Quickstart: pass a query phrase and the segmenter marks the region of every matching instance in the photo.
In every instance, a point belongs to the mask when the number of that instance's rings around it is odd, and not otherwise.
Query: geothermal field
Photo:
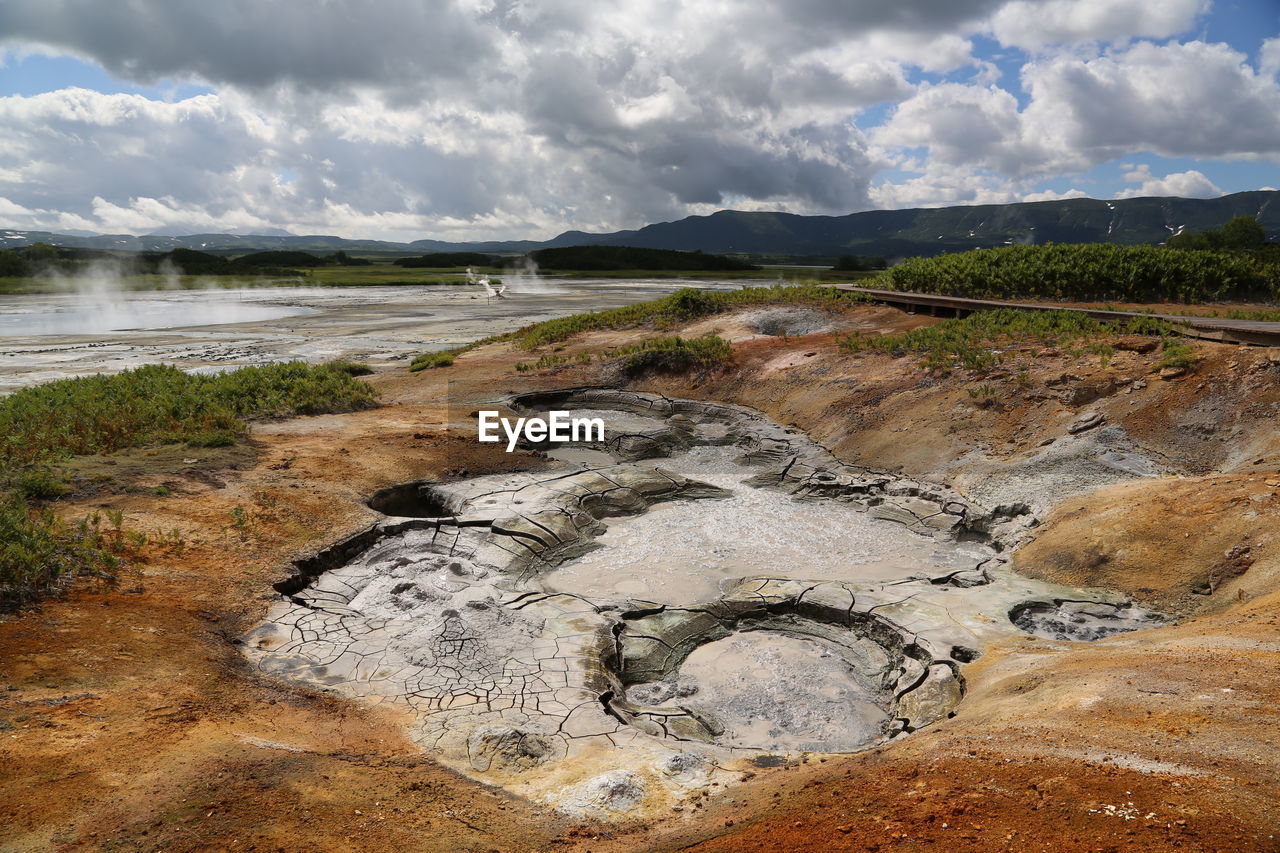
[[[0,622],[10,778],[49,780],[11,817],[29,839],[67,797],[79,805],[59,844],[95,848],[104,831],[165,848],[195,829],[282,847],[340,848],[348,835],[422,849],[872,849],[885,838],[986,849],[1092,849],[1120,833],[1146,849],[1273,849],[1276,695],[1273,533],[1280,500],[1276,350],[1200,341],[1195,373],[1157,369],[1158,350],[1139,337],[1115,338],[1108,354],[1012,343],[1016,367],[942,376],[909,352],[852,350],[845,342],[957,323],[872,303],[796,302],[803,289],[741,290],[728,282],[686,299],[682,283],[614,280],[603,286],[563,281],[485,301],[475,288],[399,290],[375,302],[363,291],[235,291],[247,313],[216,324],[101,330],[99,347],[57,322],[4,340],[10,386],[93,370],[120,371],[158,348],[193,376],[302,357],[367,359],[380,403],[367,410],[255,421],[245,441],[231,448],[130,449],[69,463],[61,512],[120,512],[122,528],[152,532],[111,587],[82,583]],[[591,330],[531,350],[506,338],[459,352],[450,366],[407,371],[408,355],[610,299],[618,306],[675,292],[654,306],[725,297],[729,305],[687,321]],[[650,370],[627,365],[646,339],[716,334],[730,354],[715,365]],[[603,426],[563,440],[516,431],[479,442],[481,416],[530,421],[557,414]],[[225,291],[147,295],[205,320],[201,299],[227,305]],[[30,298],[22,310],[57,317],[57,300]]]
[[[0,0],[0,853],[1280,853],[1280,0],[322,0]]]

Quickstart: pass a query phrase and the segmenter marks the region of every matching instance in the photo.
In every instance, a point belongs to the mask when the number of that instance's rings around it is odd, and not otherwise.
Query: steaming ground
[[[555,316],[634,303],[694,284],[702,288],[729,288],[762,282],[714,282],[679,280],[541,280],[518,275],[504,279],[509,287],[503,299],[488,298],[478,286],[280,287],[122,293],[98,285],[75,294],[14,295],[0,298],[0,393],[69,376],[114,372],[161,361],[196,370],[296,359],[315,362],[345,357],[383,366],[398,364],[425,350],[447,348]]]

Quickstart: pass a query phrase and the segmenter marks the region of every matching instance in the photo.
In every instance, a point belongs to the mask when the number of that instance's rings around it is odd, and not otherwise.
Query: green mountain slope
[[[1126,245],[1159,243],[1183,228],[1197,231],[1218,226],[1239,215],[1257,216],[1273,239],[1280,231],[1280,191],[1253,191],[1213,199],[1145,198],[1110,201],[1083,199],[1028,203],[862,212],[839,217],[729,211],[647,226],[638,230],[601,235],[568,232],[551,242],[594,243],[702,251],[807,254],[872,254],[888,256],[932,255],[944,252],[1025,243],[1109,242]]]
[[[1023,243],[1109,242],[1126,245],[1159,243],[1182,228],[1195,231],[1216,227],[1237,216],[1257,216],[1273,241],[1280,237],[1280,191],[1250,191],[1214,199],[1144,198],[1109,201],[1088,199],[921,209],[868,211],[841,216],[807,216],[785,213],[725,211],[606,234],[569,231],[547,241],[499,241],[456,243],[425,239],[407,243],[346,239],[327,235],[297,236],[204,234],[180,237],[155,235],[139,237],[128,235],[78,236],[40,232],[0,231],[0,249],[41,241],[63,246],[124,251],[168,251],[179,247],[232,255],[269,250],[418,254],[456,251],[523,253],[546,248],[589,245],[607,245],[703,252],[834,256],[856,254],[902,257]]]

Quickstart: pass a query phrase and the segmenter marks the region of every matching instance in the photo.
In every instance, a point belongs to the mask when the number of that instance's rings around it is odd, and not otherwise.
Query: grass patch
[[[608,355],[624,357],[624,371],[633,376],[656,372],[681,373],[693,370],[708,370],[728,363],[732,356],[732,348],[728,342],[715,335],[708,335],[690,339],[677,336],[661,337],[619,349]]]
[[[842,339],[839,345],[848,352],[871,350],[900,356],[912,353],[924,354],[923,366],[930,369],[949,370],[956,367],[979,372],[990,370],[1005,360],[1003,349],[1017,345],[1033,344],[1045,347],[1076,347],[1077,356],[1090,351],[1108,359],[1112,349],[1100,339],[1122,335],[1173,335],[1169,324],[1145,316],[1122,322],[1104,322],[1075,311],[1023,311],[1015,309],[999,309],[973,313],[968,317],[948,320],[899,335],[872,337],[855,334]]]
[[[1168,337],[1163,343],[1162,356],[1155,366],[1156,371],[1167,368],[1179,368],[1192,371],[1198,365],[1199,359],[1196,348]]]
[[[18,471],[8,477],[6,485],[12,493],[24,499],[33,500],[50,500],[67,495],[72,489],[64,475],[50,468],[39,466]]]
[[[103,529],[100,516],[95,515],[76,526],[65,525],[48,507],[34,507],[17,494],[0,496],[0,607],[9,607],[26,602],[40,594],[50,591],[68,577],[90,575],[113,581],[123,564],[129,542],[119,524]]]
[[[195,434],[188,438],[186,444],[191,447],[206,448],[230,447],[236,443],[238,436],[228,429],[203,431]]]
[[[49,465],[72,457],[111,453],[150,444],[182,444],[192,448],[225,448],[235,444],[247,430],[246,419],[359,410],[377,404],[374,388],[355,378],[364,366],[348,362],[315,366],[293,362],[245,368],[215,375],[190,375],[172,366],[150,365],[116,375],[76,378],[25,388],[0,401],[0,605],[19,604],[51,589],[68,577],[85,574],[112,578],[127,556],[145,545],[147,536],[122,530],[120,514],[110,513],[107,527],[96,513],[73,528],[40,502],[54,499],[71,491],[64,473]]]
[[[682,289],[659,299],[602,311],[566,316],[527,326],[504,337],[527,349],[563,341],[581,332],[633,328],[648,324],[660,329],[682,324],[704,317],[752,305],[801,304],[822,307],[837,307],[864,303],[870,300],[862,294],[816,285],[776,285],[767,287],[748,287],[727,291],[708,291],[690,288]]]
[[[715,335],[706,335],[696,338],[683,338],[679,336],[660,337],[636,344],[612,349],[596,354],[581,352],[571,357],[554,352],[544,355],[535,362],[518,362],[514,369],[519,372],[534,371],[571,363],[589,364],[597,357],[606,360],[624,359],[623,369],[630,377],[657,372],[680,373],[698,369],[706,370],[728,363],[732,357],[732,347],[728,342]]]
[[[456,355],[466,350],[463,346],[455,349],[423,354],[416,357],[411,364],[411,371],[417,371],[427,369],[452,366]]]
[[[375,371],[367,364],[345,360],[337,360],[329,362],[327,366],[335,370],[345,373],[349,376],[354,377],[358,377],[373,374]]]
[[[293,362],[245,368],[214,375],[190,375],[172,366],[150,365],[109,377],[102,375],[63,380],[23,389],[0,401],[0,467],[28,465],[83,454],[102,453],[152,443],[194,442],[196,446],[219,446],[225,435],[240,436],[247,430],[245,419],[359,410],[376,405],[376,391],[340,367]]]

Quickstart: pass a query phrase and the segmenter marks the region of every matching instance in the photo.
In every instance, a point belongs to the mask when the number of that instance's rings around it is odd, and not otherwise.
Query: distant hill
[[[226,255],[272,250],[420,255],[431,252],[469,252],[523,254],[541,249],[593,245],[604,245],[728,254],[758,254],[804,256],[874,255],[892,258],[1015,244],[1106,242],[1125,245],[1157,244],[1183,229],[1197,231],[1217,227],[1237,216],[1257,216],[1271,240],[1280,239],[1280,191],[1249,191],[1212,199],[1160,197],[1108,201],[1088,199],[921,209],[867,211],[843,216],[807,216],[784,213],[725,211],[606,234],[569,231],[547,241],[500,241],[456,243],[425,239],[406,243],[321,236],[200,234],[191,236],[131,235],[79,236],[42,232],[0,231],[0,248],[12,248],[35,242],[90,249],[161,252],[181,247]]]
[[[556,270],[595,271],[645,270],[684,270],[737,271],[756,270],[760,268],[735,258],[714,254],[606,245],[598,245],[546,248],[532,252],[531,256],[541,268]]]

